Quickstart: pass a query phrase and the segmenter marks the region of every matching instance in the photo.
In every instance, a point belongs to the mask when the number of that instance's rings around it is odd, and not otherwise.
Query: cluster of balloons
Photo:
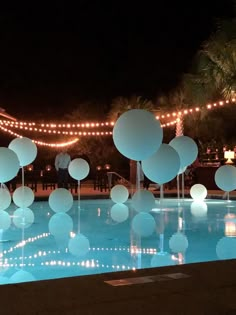
[[[73,222],[71,217],[66,213],[71,209],[73,205],[73,197],[70,191],[64,188],[58,188],[51,193],[49,197],[49,207],[56,213],[49,219],[49,231],[54,237],[57,241],[60,246],[68,246],[68,249],[71,254],[78,257],[86,255],[89,250],[90,246],[89,241],[86,236],[80,233],[76,234],[74,237],[70,238],[71,233],[73,229]],[[69,173],[71,177],[79,181],[87,177],[89,173],[90,169],[89,165],[87,161],[81,158],[76,158],[71,161],[68,168]]]
[[[188,165],[192,164],[197,157],[198,152],[198,148],[195,142],[191,138],[184,136],[175,137],[169,144],[162,143],[163,139],[163,130],[161,127],[160,123],[151,112],[141,109],[132,109],[121,115],[116,122],[113,129],[113,140],[116,147],[121,154],[130,159],[137,161],[141,161],[143,172],[150,180],[160,185],[168,182],[174,178],[177,175],[182,173]]]
[[[11,196],[8,188],[3,184],[13,179],[18,173],[20,168],[25,166],[33,162],[37,155],[37,147],[31,139],[24,137],[21,138],[16,138],[10,142],[8,148],[4,147],[0,147],[0,181],[1,185],[0,194],[0,211],[4,211],[10,206],[11,202]],[[13,201],[19,208],[14,211],[13,218],[13,222],[17,227],[22,228],[26,228],[30,226],[34,221],[34,215],[32,210],[27,207],[31,206],[34,201],[34,194],[31,188],[23,186],[17,188],[13,193]],[[1,229],[5,230],[10,227],[10,222],[9,215],[5,212],[1,212],[0,214],[2,218],[0,225]]]

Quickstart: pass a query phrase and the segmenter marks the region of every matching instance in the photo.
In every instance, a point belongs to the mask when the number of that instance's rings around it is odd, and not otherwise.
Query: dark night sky
[[[24,4],[20,1],[16,5],[0,6],[0,106],[4,107],[9,113],[20,118],[38,117],[34,114],[41,112],[57,117],[73,110],[74,104],[84,100],[94,100],[99,103],[105,102],[109,103],[112,98],[119,96],[139,95],[154,100],[159,91],[167,91],[176,85],[182,73],[187,72],[191,64],[192,59],[203,40],[207,39],[213,28],[215,17],[230,17],[232,5],[230,0],[198,0],[185,2],[177,1],[156,1],[156,6],[148,1],[140,3],[132,1],[87,1],[78,0],[76,5],[71,5],[67,2],[59,1],[45,5],[41,2]]]

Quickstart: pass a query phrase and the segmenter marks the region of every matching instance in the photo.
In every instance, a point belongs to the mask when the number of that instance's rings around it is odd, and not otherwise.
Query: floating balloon
[[[141,212],[148,212],[152,210],[152,209],[156,207],[155,198],[152,192],[147,190],[137,190],[132,197],[131,201],[132,205],[136,211]]]
[[[18,208],[18,209],[14,211],[13,216],[13,223],[14,223],[16,227],[21,228],[27,228],[31,226],[34,221],[34,214],[32,210],[28,208]]]
[[[64,188],[59,188],[57,189],[56,189],[50,194],[49,199],[49,205],[51,209],[55,212],[66,212],[70,210],[73,204],[73,197],[70,191]]]
[[[155,230],[156,224],[154,219],[153,216],[148,213],[144,212],[141,212],[139,213],[133,217],[131,224],[133,231],[138,235],[142,237],[147,237],[151,235]]]
[[[112,187],[110,194],[112,201],[116,203],[124,203],[128,200],[129,194],[129,192],[127,188],[123,185],[116,185]]]
[[[187,250],[188,246],[188,242],[187,238],[184,234],[180,232],[176,232],[176,233],[172,235],[169,241],[169,246],[171,250],[175,253],[183,253]]]
[[[197,201],[201,201],[205,199],[207,195],[207,190],[205,186],[201,184],[195,184],[191,187],[190,192],[190,194],[193,199]]]
[[[19,170],[20,167],[19,160],[16,154],[13,150],[4,147],[0,147],[0,182],[3,183],[7,182],[14,178],[17,174]]]
[[[169,142],[169,145],[173,147],[178,153],[180,158],[180,168],[183,168],[191,164],[196,160],[198,153],[198,149],[197,145],[194,140],[187,136],[177,136]]]
[[[154,255],[151,260],[151,267],[160,267],[164,266],[175,265],[175,263],[172,258],[172,256],[168,253],[158,253]]]
[[[76,158],[71,161],[68,168],[69,173],[71,177],[77,180],[81,180],[87,177],[89,173],[90,168],[88,162],[85,160],[81,158]]]
[[[114,126],[113,131],[113,140],[116,147],[121,154],[133,160],[139,161],[147,158],[156,152],[160,146],[163,138],[163,131],[161,127],[160,123],[151,112],[141,109],[133,109],[124,113],[119,117]]]
[[[31,164],[35,159],[37,155],[37,147],[34,142],[30,139],[26,137],[21,137],[23,138],[16,138],[10,142],[9,146],[8,147],[16,153],[18,157],[20,164],[21,167]]]
[[[236,257],[236,238],[232,237],[222,237],[218,242],[216,246],[216,253],[218,258],[222,260],[229,259],[235,259]]]
[[[114,204],[111,209],[111,217],[115,222],[119,222],[119,223],[123,222],[128,219],[129,215],[129,210],[127,206],[121,203],[116,203],[118,204]]]
[[[90,246],[88,238],[83,235],[84,234],[77,234],[75,237],[70,239],[68,244],[68,248],[70,253],[75,256],[85,256],[89,251]]]
[[[0,187],[0,210],[4,210],[6,209],[10,206],[11,202],[11,195],[8,189],[4,187]]]
[[[34,276],[30,273],[26,271],[22,270],[19,270],[10,277],[10,281],[8,282],[13,283],[19,283],[35,281],[36,280]]]
[[[11,219],[9,214],[5,211],[1,210],[0,213],[0,230],[6,230],[10,227],[11,223]]]
[[[70,233],[71,231],[72,233],[73,226],[73,222],[71,217],[67,214],[63,212],[59,212],[55,214],[50,218],[48,226],[49,226],[49,232],[54,236],[57,238],[62,238],[69,237]]]
[[[216,173],[215,174],[215,182],[218,187],[222,190],[228,192],[236,189],[236,169],[234,166],[230,165],[224,165],[217,169]]]
[[[26,208],[33,204],[34,200],[34,194],[31,188],[30,188],[26,186],[20,186],[14,191],[13,196],[13,201],[15,204],[16,205],[21,208]]]
[[[162,184],[168,182],[174,178],[177,174],[180,168],[180,159],[178,154],[175,150],[174,148],[167,144],[161,144],[160,148],[153,155],[146,159],[142,161],[142,168],[144,173],[150,180],[159,184]]]
[[[207,213],[208,210],[207,205],[204,201],[193,201],[191,204],[191,213],[194,217],[198,218],[202,218],[206,217]]]

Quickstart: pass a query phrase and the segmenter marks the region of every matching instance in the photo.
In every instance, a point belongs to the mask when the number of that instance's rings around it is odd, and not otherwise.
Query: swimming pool
[[[0,245],[0,283],[3,284],[78,276],[126,270],[131,270],[169,265],[184,264],[234,258],[236,257],[236,202],[223,200],[207,200],[203,203],[196,203],[189,199],[177,203],[176,199],[164,199],[160,208],[160,202],[156,199],[156,206],[150,213],[156,223],[153,232],[149,235],[141,236],[135,232],[132,223],[136,214],[129,199],[125,204],[128,210],[128,217],[118,218],[110,212],[114,203],[110,200],[81,200],[79,211],[78,204],[75,200],[73,206],[65,215],[69,217],[73,225],[69,235],[59,234],[67,224],[65,218],[62,219],[57,235],[51,235],[50,230],[50,225],[55,214],[49,207],[47,202],[34,202],[30,208],[34,214],[34,223],[26,228],[19,228],[12,222],[9,229],[0,231],[1,240]],[[83,255],[74,255],[68,249],[68,242],[79,232],[89,241],[89,251]],[[16,206],[12,204],[7,210],[13,220],[13,216]]]

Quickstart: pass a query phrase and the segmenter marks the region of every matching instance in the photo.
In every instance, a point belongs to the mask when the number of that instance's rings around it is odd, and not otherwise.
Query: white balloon
[[[16,227],[21,228],[27,228],[31,226],[34,221],[34,214],[32,210],[28,208],[18,208],[18,209],[14,211],[13,216],[13,223],[14,223]]]
[[[208,209],[207,204],[203,201],[193,201],[191,204],[191,214],[195,217],[199,218],[203,218],[206,217]]]
[[[216,253],[218,258],[222,260],[229,259],[235,259],[236,257],[236,238],[232,237],[222,237],[218,242],[216,246]]]
[[[155,230],[156,224],[154,219],[153,216],[148,213],[144,212],[141,212],[139,213],[133,217],[131,224],[133,231],[138,235],[142,237],[147,237],[151,235]]]
[[[131,201],[132,205],[136,211],[141,212],[148,212],[152,210],[156,206],[155,199],[155,198],[152,192],[147,190],[137,190],[132,197]]]
[[[127,206],[121,203],[116,203],[118,204],[114,204],[111,209],[111,217],[115,222],[119,222],[119,223],[123,222],[128,219],[129,215],[129,210]]]
[[[128,200],[129,194],[129,192],[127,188],[123,185],[117,185],[113,186],[110,192],[110,195],[113,202],[118,203],[124,203]]]
[[[207,190],[205,186],[201,184],[194,184],[190,189],[190,194],[193,199],[197,201],[201,201],[205,199],[207,195]]]
[[[166,144],[163,143],[157,152],[148,158],[142,161],[142,168],[144,173],[150,180],[159,184],[162,184],[168,182],[174,178],[177,174],[180,168],[180,159],[178,153],[170,145]]]
[[[177,136],[169,142],[169,145],[173,147],[178,153],[180,158],[180,168],[183,168],[191,164],[196,160],[198,153],[198,149],[197,145],[193,139],[187,136]]]
[[[218,187],[222,190],[228,192],[236,189],[236,167],[235,167],[231,165],[224,165],[217,169],[217,170],[215,174],[215,182]]]
[[[77,235],[69,240],[68,247],[70,253],[75,256],[85,256],[89,251],[90,246],[88,238],[86,237],[82,234],[77,234]]]
[[[121,154],[133,160],[139,161],[147,158],[156,152],[160,146],[163,138],[163,131],[159,122],[152,113],[146,110],[140,109],[131,109],[120,116],[116,122],[113,129],[113,140],[116,147]]]
[[[0,229],[5,230],[6,230],[10,227],[11,223],[11,219],[9,214],[5,211],[1,210],[0,213]]]
[[[16,153],[18,157],[20,164],[21,167],[25,166],[32,163],[35,159],[37,155],[37,147],[35,143],[30,139],[26,137],[21,137],[23,138],[16,138],[10,142],[9,146],[8,147]]]
[[[81,180],[87,177],[89,173],[90,168],[88,162],[85,160],[81,158],[76,158],[71,161],[68,168],[69,173],[71,177],[77,180]]]
[[[10,206],[11,202],[11,195],[8,189],[4,187],[0,187],[0,210],[4,210],[6,209]]]
[[[175,253],[183,253],[187,250],[188,246],[188,241],[186,235],[180,232],[175,232],[171,237],[169,241],[169,246],[171,250]]]
[[[18,157],[14,151],[8,148],[2,147],[0,147],[0,182],[3,183],[7,182],[14,178],[17,174],[19,170],[20,166],[19,160]]]
[[[13,196],[13,201],[15,204],[16,205],[21,208],[25,208],[28,207],[33,204],[34,200],[34,193],[31,188],[30,188],[26,186],[20,186],[14,191]]]
[[[63,212],[59,212],[55,214],[50,218],[48,226],[49,226],[49,232],[54,236],[58,238],[63,237],[61,238],[68,237],[69,237],[70,233],[73,229],[73,222],[71,217],[67,214]]]
[[[73,197],[70,191],[64,188],[56,188],[49,196],[49,205],[51,209],[55,212],[68,212],[71,208],[73,204]]]

